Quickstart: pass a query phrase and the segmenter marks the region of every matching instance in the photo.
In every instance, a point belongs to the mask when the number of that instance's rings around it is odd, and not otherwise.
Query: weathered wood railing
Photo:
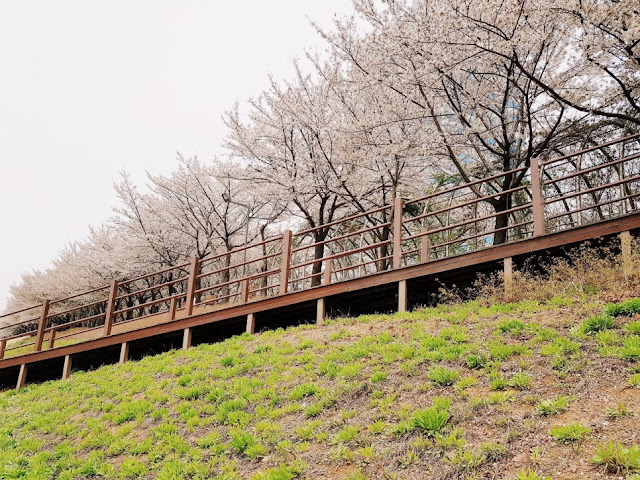
[[[0,316],[0,359],[13,350],[26,353],[54,347],[63,340],[80,341],[97,336],[108,336],[129,322],[164,322],[193,315],[214,308],[222,308],[372,274],[460,254],[620,216],[638,210],[640,191],[640,134],[635,134],[560,157],[534,160],[532,164],[436,191],[422,197],[408,200],[397,198],[392,205],[386,205],[317,227],[296,232],[286,231],[281,235],[212,256],[169,267],[131,279],[118,281],[57,300],[45,300],[39,304]]]

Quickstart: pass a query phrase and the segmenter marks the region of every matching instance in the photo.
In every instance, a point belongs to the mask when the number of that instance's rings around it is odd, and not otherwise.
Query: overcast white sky
[[[176,151],[209,160],[218,152],[225,130],[219,115],[234,103],[258,94],[267,84],[267,75],[289,76],[292,58],[303,56],[304,48],[322,44],[306,17],[328,26],[335,14],[344,15],[352,9],[349,0],[160,1],[40,1],[2,0],[0,6],[0,311],[4,306],[10,284],[19,281],[21,272],[45,268],[67,243],[84,237],[90,224],[98,224],[109,217],[116,200],[112,185],[123,168],[133,173],[135,179],[143,183],[146,170],[155,173],[171,171],[175,164]]]

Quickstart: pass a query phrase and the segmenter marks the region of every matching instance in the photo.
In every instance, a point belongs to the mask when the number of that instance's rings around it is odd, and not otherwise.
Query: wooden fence
[[[226,252],[156,271],[133,279],[115,280],[110,284],[61,299],[52,300],[0,316],[0,360],[11,350],[34,351],[55,347],[63,339],[83,338],[80,334],[110,336],[114,328],[134,321],[165,322],[203,312],[302,290],[479,250],[500,243],[513,242],[637,212],[640,193],[640,134],[635,134],[553,159],[534,159],[531,166],[517,168],[448,188],[414,199],[396,198],[394,203],[317,227],[296,232],[286,231],[281,235]],[[494,207],[498,199],[504,199],[501,209]],[[517,186],[504,189],[505,184]]]

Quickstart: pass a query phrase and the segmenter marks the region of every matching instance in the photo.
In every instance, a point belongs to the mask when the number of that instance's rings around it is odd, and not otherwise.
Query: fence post
[[[246,330],[245,328],[246,333],[253,334],[255,333],[255,329],[256,317],[255,313],[250,313],[247,315],[246,322]]]
[[[72,359],[71,355],[65,355],[63,368],[62,379],[64,380],[68,379],[71,375],[72,367]]]
[[[56,329],[54,328],[52,328],[50,332],[49,347],[47,348],[52,349],[54,348],[54,346],[56,333]]]
[[[118,284],[117,280],[113,280],[111,284],[109,293],[109,297],[107,301],[107,305],[105,315],[105,321],[104,325],[103,336],[110,336],[113,324],[116,299],[117,294],[118,290]]]
[[[186,317],[190,317],[193,313],[196,285],[197,287],[197,277],[199,273],[199,269],[200,263],[198,257],[193,257],[190,264],[189,273],[187,292],[185,308]]]
[[[401,248],[402,250],[402,215],[403,201],[401,197],[397,196],[394,200],[393,219],[393,269],[397,269],[401,267],[402,255]]]
[[[26,379],[28,368],[29,367],[25,364],[21,364],[20,367],[19,373],[16,386],[16,390],[18,390],[24,387],[26,383]]]
[[[424,235],[420,237],[421,245],[421,249],[420,262],[425,263],[429,261],[429,256],[430,244],[429,237],[427,233],[429,229],[423,228],[421,233]]]
[[[47,316],[48,318],[49,304],[50,304],[49,300],[44,300],[42,306],[41,315],[39,320],[35,343],[35,351],[40,352],[42,348],[44,336],[44,329],[46,328]]]
[[[398,283],[398,307],[397,312],[406,312],[408,309],[408,302],[407,281],[405,280],[400,280]]]
[[[2,338],[4,339],[0,340],[0,359],[3,359],[6,347],[6,342],[7,342],[6,338]]]
[[[279,293],[283,294],[287,293],[290,273],[290,259],[291,255],[292,233],[290,230],[286,230],[283,234],[283,243],[281,259],[281,267],[280,278]]]
[[[121,347],[119,361],[120,364],[123,364],[127,362],[129,358],[129,352],[130,346],[129,342],[122,342]]]
[[[317,300],[316,311],[316,323],[321,326],[324,322],[326,317],[326,299],[324,298],[318,298]]]
[[[176,296],[172,296],[170,300],[169,309],[169,316],[171,321],[175,320],[176,316],[177,304],[177,298]]]
[[[513,284],[513,262],[512,257],[505,257],[503,263],[503,269],[504,289],[507,294],[511,293]]]
[[[546,232],[544,208],[544,200],[541,182],[541,171],[538,159],[539,158],[535,157],[531,159],[531,177],[532,199],[532,204],[534,227],[534,236],[544,235]]]
[[[326,261],[325,259],[325,268],[323,274],[323,276],[324,284],[327,285],[331,284],[332,268],[332,261],[331,259],[327,259]]]
[[[183,334],[183,340],[182,349],[185,350],[191,348],[192,340],[192,328],[188,327],[184,329]]]
[[[243,304],[247,303],[249,295],[249,280],[247,279],[243,279],[240,284],[241,294],[241,303]]]

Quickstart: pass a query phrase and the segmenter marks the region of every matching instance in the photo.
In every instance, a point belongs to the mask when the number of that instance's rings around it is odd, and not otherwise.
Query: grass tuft
[[[591,433],[591,429],[577,423],[566,425],[561,425],[554,427],[550,430],[550,435],[552,435],[557,443],[566,444],[580,441]]]

